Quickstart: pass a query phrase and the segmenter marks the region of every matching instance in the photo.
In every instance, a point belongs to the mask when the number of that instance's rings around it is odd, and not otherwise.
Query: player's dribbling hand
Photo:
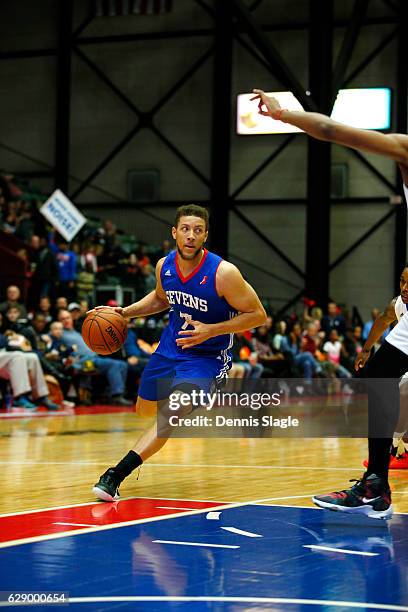
[[[176,344],[183,349],[190,348],[204,342],[212,336],[211,331],[211,325],[205,324],[199,321],[189,320],[187,323],[195,329],[189,330],[180,330],[179,335],[187,336],[189,337],[179,338],[176,340]]]
[[[354,367],[357,372],[360,369],[364,368],[364,367],[370,356],[371,351],[362,350],[357,356],[354,363]]]
[[[124,308],[120,307],[116,307],[103,305],[101,306],[97,306],[90,310],[86,312],[86,315],[93,314],[103,309],[106,310],[108,309],[121,315],[124,316],[123,313]]]
[[[275,98],[267,96],[263,90],[257,89],[253,89],[253,93],[257,95],[253,96],[250,101],[259,100],[258,107],[258,114],[265,116],[269,116],[273,118],[273,116],[277,111],[281,109],[279,102]],[[267,110],[263,110],[265,106]]]

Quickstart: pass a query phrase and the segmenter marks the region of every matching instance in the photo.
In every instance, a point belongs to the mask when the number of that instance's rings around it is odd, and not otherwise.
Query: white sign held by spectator
[[[63,237],[66,241],[70,242],[80,230],[86,222],[86,219],[61,190],[57,189],[53,193],[40,209],[42,214]]]

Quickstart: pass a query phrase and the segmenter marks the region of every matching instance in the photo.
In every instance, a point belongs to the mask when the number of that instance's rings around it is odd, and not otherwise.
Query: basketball
[[[108,355],[114,353],[121,348],[125,341],[127,336],[127,321],[122,315],[109,308],[98,310],[88,315],[85,320],[82,327],[82,337],[89,348],[93,351],[101,355]]]

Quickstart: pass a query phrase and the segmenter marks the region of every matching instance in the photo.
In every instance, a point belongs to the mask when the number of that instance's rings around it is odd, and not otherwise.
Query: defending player
[[[400,280],[400,295],[392,299],[382,313],[378,316],[373,325],[361,352],[357,356],[355,362],[355,367],[356,371],[364,367],[370,356],[372,347],[378,342],[390,325],[396,321],[400,321],[402,316],[406,315],[408,307],[408,266],[405,266],[402,272]],[[405,373],[400,382],[400,400],[401,405],[399,421],[394,435],[390,460],[389,469],[408,469],[408,454],[406,445],[403,439],[408,427],[408,373]],[[368,460],[364,460],[364,466],[368,468]]]
[[[163,333],[157,350],[151,357],[142,375],[136,409],[151,413],[157,402],[164,400],[171,394],[184,393],[198,387],[206,392],[210,392],[214,385],[226,377],[231,364],[230,350],[234,333],[248,330],[263,324],[266,320],[266,313],[254,289],[245,281],[237,268],[204,248],[208,233],[208,213],[206,209],[195,205],[181,206],[177,212],[172,234],[176,242],[176,250],[157,262],[156,273],[157,284],[155,290],[137,302],[125,308],[113,308],[127,318],[142,317],[170,309],[170,321]],[[121,482],[147,459],[160,450],[172,433],[168,425],[163,425],[158,438],[156,424],[147,430],[123,459],[114,467],[107,469],[92,490],[100,500],[112,501],[118,498],[118,489]],[[180,416],[192,411],[192,405],[171,413]],[[168,388],[164,389],[158,382],[168,380]]]
[[[389,383],[369,394],[369,461],[366,473],[349,489],[313,497],[313,501],[320,507],[352,513],[362,513],[374,518],[388,518],[392,516],[391,492],[388,481],[388,472],[392,441],[392,431],[395,431],[399,414],[399,391],[396,379],[401,378],[408,370],[408,317],[404,316],[387,337],[383,344],[364,369],[368,379],[389,379]],[[259,113],[298,127],[314,138],[344,145],[361,150],[386,156],[398,162],[403,178],[405,195],[408,202],[408,136],[401,134],[383,134],[378,132],[350,127],[339,123],[320,113],[291,111],[281,108],[279,102],[272,97],[268,97],[263,90],[254,89],[254,100],[258,100]],[[379,428],[385,432],[384,437],[378,437]]]

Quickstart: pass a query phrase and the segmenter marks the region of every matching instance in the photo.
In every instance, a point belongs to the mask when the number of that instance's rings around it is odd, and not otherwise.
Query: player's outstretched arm
[[[140,300],[126,307],[111,307],[113,311],[117,312],[126,318],[131,319],[137,317],[142,317],[158,313],[166,310],[170,307],[165,293],[162,287],[160,275],[162,266],[165,258],[161,258],[156,265],[156,288],[151,292]],[[110,307],[104,306],[97,306],[96,308],[88,312],[93,312],[103,308],[105,309]]]
[[[222,260],[217,272],[216,283],[217,291],[220,297],[224,297],[231,307],[239,312],[237,316],[222,322],[210,324],[205,324],[198,321],[189,321],[189,325],[193,326],[194,330],[183,330],[179,331],[180,338],[175,342],[183,348],[190,348],[212,337],[244,331],[264,324],[266,320],[266,313],[254,289],[245,281],[240,272],[234,265]]]
[[[361,352],[356,358],[354,366],[356,371],[364,367],[370,355],[371,350],[375,343],[377,343],[390,325],[397,319],[395,311],[395,305],[397,297],[388,304],[383,313],[380,314],[374,322],[367,339]]]
[[[263,90],[254,89],[252,93],[256,94],[251,100],[258,100],[259,114],[294,125],[316,139],[327,141],[372,153],[386,156],[402,164],[407,172],[408,160],[408,136],[404,134],[385,134],[375,131],[356,128],[339,123],[320,113],[292,111],[281,108],[279,103],[275,98],[267,96]]]

